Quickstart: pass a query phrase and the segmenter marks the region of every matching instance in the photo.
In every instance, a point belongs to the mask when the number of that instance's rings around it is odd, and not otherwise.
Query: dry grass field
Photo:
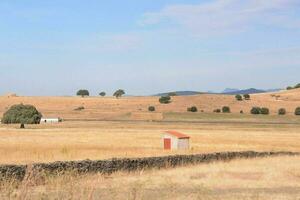
[[[69,174],[58,177],[54,177],[38,178],[31,175],[21,183],[11,182],[5,182],[0,184],[0,199],[143,199],[147,200],[154,199],[191,199],[244,200],[295,200],[300,198],[300,157],[275,157],[273,158],[265,158],[246,160],[238,160],[227,162],[219,162],[194,166],[181,167],[173,169],[153,170],[130,173],[121,172],[114,174],[105,176],[96,174],[84,175]]]
[[[135,112],[147,112],[149,104],[155,106],[157,112],[165,113],[170,112],[186,112],[186,108],[194,105],[197,106],[199,111],[203,110],[206,113],[212,113],[214,109],[229,105],[233,113],[239,113],[242,109],[245,113],[249,113],[252,106],[268,107],[272,115],[277,114],[279,108],[286,108],[288,115],[292,115],[296,107],[300,106],[300,89],[294,89],[296,90],[283,91],[275,93],[255,94],[251,95],[251,100],[247,101],[237,101],[233,95],[222,95],[206,94],[191,96],[182,96],[172,97],[172,104],[163,105],[158,103],[158,97],[123,97],[119,99],[116,99],[112,97],[87,97],[83,98],[79,97],[18,97],[4,96],[0,97],[0,117],[11,105],[21,103],[34,105],[42,112],[45,117],[61,117],[67,119],[125,119],[129,117],[130,113]],[[78,111],[73,111],[80,106],[84,106],[86,110]]]
[[[62,123],[56,124],[26,125],[26,129],[18,129],[19,125],[0,125],[0,164],[27,164],[39,162],[66,161],[64,160],[105,159],[127,157],[143,157],[176,154],[190,154],[229,151],[289,151],[300,152],[300,117],[293,115],[294,109],[300,105],[300,90],[294,90],[274,93],[252,95],[250,101],[237,102],[233,96],[221,95],[201,95],[185,97],[174,97],[172,103],[167,105],[158,104],[158,97],[126,97],[121,99],[94,97],[85,98],[75,97],[0,97],[0,116],[10,105],[21,103],[34,105],[42,112],[45,117],[61,117],[67,120]],[[118,173],[108,176],[104,176],[95,174],[80,176],[72,174],[59,177],[47,177],[42,180],[26,179],[23,183],[5,182],[0,183],[1,199],[88,199],[135,199],[295,199],[300,198],[300,157],[279,157],[271,158],[244,160],[238,160],[226,163],[214,163],[195,166],[189,166],[172,169],[158,170],[132,173]],[[191,149],[186,151],[166,151],[162,149],[162,135],[164,130],[174,130],[181,131],[191,136]],[[269,116],[255,116],[248,114],[252,106],[269,107],[271,112]],[[159,121],[139,121],[147,111],[149,105],[155,105],[157,112],[155,118]],[[230,106],[233,113],[229,114],[216,114],[211,111],[218,107]],[[194,105],[205,112],[193,113],[186,113],[186,107]],[[288,114],[284,116],[276,115],[277,110],[282,107],[287,108]],[[82,105],[87,109],[81,111],[73,110]],[[239,114],[239,110],[244,110],[246,114]]]

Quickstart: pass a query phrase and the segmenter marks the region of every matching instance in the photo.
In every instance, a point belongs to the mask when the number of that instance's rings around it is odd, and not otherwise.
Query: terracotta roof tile
[[[174,131],[168,130],[170,131],[166,131],[164,132],[170,135],[174,136],[180,139],[191,138],[189,136],[179,132],[175,131]]]

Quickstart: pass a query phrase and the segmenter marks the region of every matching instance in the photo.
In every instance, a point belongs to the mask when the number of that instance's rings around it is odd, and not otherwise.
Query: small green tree
[[[191,106],[193,107],[188,107],[187,110],[189,112],[198,112],[198,110],[196,106]]]
[[[112,95],[115,96],[117,98],[118,98],[122,97],[125,93],[126,92],[122,89],[117,89],[119,90],[115,91],[116,92]]]
[[[236,100],[241,101],[243,100],[241,95],[239,94],[238,94],[235,96]]]
[[[225,106],[223,107],[222,108],[222,112],[225,113],[230,113],[231,111],[230,112],[230,107],[226,106]]]
[[[245,94],[243,95],[245,100],[250,100],[250,95],[249,94]]]
[[[107,95],[106,94],[105,92],[100,92],[99,95],[103,97]]]
[[[244,111],[242,110],[240,110],[240,114],[244,114]]]
[[[39,124],[42,117],[42,115],[34,106],[30,105],[29,105],[17,104],[19,105],[14,105],[12,106],[5,112],[1,121],[4,124],[21,124],[21,128],[24,128],[24,124]]]
[[[278,111],[278,115],[285,115],[286,113],[286,109],[284,108],[280,108]]]
[[[159,102],[162,104],[169,104],[171,101],[171,97],[169,96],[163,96],[159,98]]]
[[[288,85],[287,90],[290,90],[295,89],[293,87],[289,86]]]
[[[154,106],[149,106],[148,109],[148,111],[153,112],[156,110]]]
[[[77,96],[86,97],[84,96],[89,96],[89,91],[85,89],[80,89],[82,90],[77,91]]]
[[[265,115],[269,115],[269,113],[270,113],[268,108],[264,107],[262,108],[261,109],[261,114]]]
[[[250,113],[256,115],[261,114],[261,108],[257,107],[253,107],[250,112],[252,112]]]
[[[295,110],[295,115],[300,115],[300,107],[297,107]]]

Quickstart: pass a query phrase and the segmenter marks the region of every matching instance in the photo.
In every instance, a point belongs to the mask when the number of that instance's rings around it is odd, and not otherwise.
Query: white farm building
[[[175,131],[166,131],[164,132],[163,141],[164,149],[167,150],[188,150],[189,148],[189,141],[190,137],[182,133]]]
[[[41,118],[40,123],[57,123],[62,122],[62,119],[60,118]]]

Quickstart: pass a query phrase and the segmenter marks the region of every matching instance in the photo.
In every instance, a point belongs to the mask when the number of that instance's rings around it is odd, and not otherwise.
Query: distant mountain
[[[221,94],[232,94],[230,95],[239,94],[250,94],[263,93],[267,92],[266,90],[262,90],[253,88],[249,88],[249,89],[242,90],[238,90],[230,92],[224,92]]]
[[[240,89],[231,88],[227,88],[221,93],[230,93],[239,91]]]
[[[202,94],[201,92],[193,91],[177,91],[173,92],[161,93],[153,95],[154,96],[166,96],[170,94],[171,93],[175,93],[177,97],[178,96],[186,96],[195,95]]]

